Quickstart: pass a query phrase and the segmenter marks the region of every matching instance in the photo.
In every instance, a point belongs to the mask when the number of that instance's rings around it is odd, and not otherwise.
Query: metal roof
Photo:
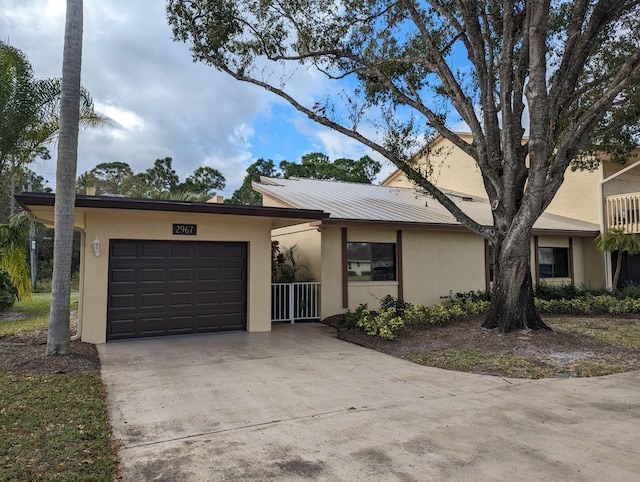
[[[262,177],[260,183],[253,183],[254,189],[289,206],[302,209],[317,209],[330,213],[330,219],[334,220],[380,222],[461,227],[461,225],[446,208],[433,198],[412,188],[392,187],[353,183],[298,178],[278,179]],[[587,234],[596,234],[600,228],[595,224],[574,219],[545,213],[535,222],[534,231],[573,232]],[[451,193],[447,195],[469,216],[481,225],[490,226],[494,224],[488,199],[470,196],[462,193]]]

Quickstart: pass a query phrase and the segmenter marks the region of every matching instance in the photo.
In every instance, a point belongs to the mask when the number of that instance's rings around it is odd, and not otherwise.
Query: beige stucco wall
[[[274,229],[272,232],[272,239],[279,242],[280,251],[282,252],[289,248],[295,246],[294,251],[297,255],[297,264],[304,267],[296,274],[296,281],[320,281],[321,277],[321,234],[318,227],[306,223],[284,228]]]
[[[409,302],[430,305],[444,301],[440,298],[454,293],[485,289],[485,248],[484,239],[472,233],[418,230],[404,230],[403,238],[404,299]]]
[[[548,208],[546,212],[598,224],[600,223],[600,207],[599,184],[602,180],[628,166],[603,162],[593,172],[568,169],[565,173],[565,179]],[[428,156],[431,166],[431,170],[428,177],[430,181],[445,191],[449,190],[486,198],[487,196],[480,171],[475,161],[447,140],[439,137],[429,151]],[[604,196],[635,192],[640,192],[640,166],[604,184]],[[413,186],[403,173],[395,172],[382,185],[405,187]],[[425,165],[425,154],[417,160],[418,165]],[[472,141],[469,136],[462,136],[468,142]]]
[[[247,280],[247,329],[252,332],[267,331],[271,330],[270,309],[271,304],[270,279],[270,218],[228,216],[191,213],[168,213],[148,211],[130,211],[102,209],[84,209],[85,230],[84,235],[81,292],[82,303],[79,309],[79,316],[82,321],[82,340],[91,343],[101,343],[106,342],[109,241],[113,239],[147,239],[180,241],[223,241],[244,242],[248,243]],[[198,224],[197,236],[172,236],[172,223]],[[99,257],[94,256],[91,243],[96,237],[101,243],[101,253]]]
[[[404,229],[402,234],[403,272],[404,299],[412,303],[431,304],[442,301],[440,297],[449,295],[450,290],[457,291],[484,290],[485,286],[484,255],[484,239],[470,233]],[[324,317],[344,312],[342,304],[342,240],[341,227],[324,226],[322,233],[321,316]],[[398,281],[375,282],[353,281],[348,283],[348,301],[349,309],[353,310],[361,304],[367,304],[370,309],[378,309],[381,299],[387,295],[398,296]],[[370,228],[348,227],[346,239],[350,242],[374,242],[397,243],[397,230],[389,227]]]

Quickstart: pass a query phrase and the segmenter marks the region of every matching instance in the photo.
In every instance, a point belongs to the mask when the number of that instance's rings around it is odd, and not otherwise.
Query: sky
[[[323,152],[333,159],[344,157],[356,159],[366,154],[382,162],[381,180],[393,170],[391,165],[357,142],[314,123],[273,95],[257,87],[242,83],[206,65],[192,62],[188,44],[173,42],[163,0],[90,0],[84,2],[84,21],[82,83],[92,94],[96,110],[114,120],[114,127],[80,131],[77,175],[81,174],[104,162],[126,161],[136,173],[150,168],[156,158],[172,157],[174,168],[182,180],[200,166],[217,168],[226,177],[226,189],[219,193],[229,198],[242,182],[247,167],[259,158],[294,161],[311,152]],[[66,0],[2,0],[0,7],[0,39],[25,53],[32,65],[35,77],[61,77]],[[309,96],[323,89],[323,79],[312,71],[296,73],[293,87],[296,95]],[[32,169],[49,181],[47,185],[55,190],[55,166],[56,148],[54,144],[51,160],[38,162]]]

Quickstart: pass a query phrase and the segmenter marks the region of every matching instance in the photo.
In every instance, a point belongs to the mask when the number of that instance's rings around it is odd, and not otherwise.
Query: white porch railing
[[[630,193],[618,195],[607,196],[605,203],[605,211],[606,229],[615,227],[622,228],[629,233],[640,233],[640,193]]]
[[[294,283],[272,283],[272,309],[271,317],[272,321],[289,321],[293,323],[297,320],[319,319],[319,294],[320,282],[296,282]]]

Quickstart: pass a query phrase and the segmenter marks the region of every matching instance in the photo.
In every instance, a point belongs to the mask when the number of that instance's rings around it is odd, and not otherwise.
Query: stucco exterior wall
[[[342,257],[342,234],[341,227],[337,226],[323,226],[321,234],[321,273],[320,278],[321,284],[320,307],[320,315],[322,318],[344,312],[345,310],[342,305],[342,278],[343,274]]]
[[[568,169],[565,173],[565,180],[545,212],[599,224],[600,222],[600,210],[599,183],[605,178],[628,166],[604,161],[593,172]],[[428,156],[431,167],[428,178],[437,186],[446,191],[450,190],[484,198],[487,197],[479,168],[473,159],[465,154],[446,139],[438,138],[428,152]],[[640,192],[640,166],[604,184],[604,196],[636,192]],[[414,187],[402,172],[395,172],[382,185],[404,187]],[[424,166],[426,153],[417,161],[419,165]],[[462,136],[467,142],[471,142],[470,136]]]
[[[430,305],[444,301],[440,298],[454,293],[485,289],[485,262],[484,239],[472,233],[418,230],[404,230],[403,238],[404,299],[409,302]]]
[[[82,324],[82,340],[91,343],[101,343],[106,342],[109,241],[113,239],[143,239],[183,241],[223,241],[246,242],[248,246],[247,275],[247,329],[252,332],[267,331],[271,330],[270,309],[271,304],[270,279],[270,222],[269,218],[243,217],[190,213],[171,213],[147,211],[127,211],[103,209],[86,209],[84,213],[86,231],[84,235],[82,273],[82,303],[79,314]],[[197,236],[172,236],[172,223],[198,224]],[[95,238],[100,240],[102,254],[98,257],[94,256],[91,244]]]
[[[272,239],[278,241],[281,252],[288,248],[295,246],[294,252],[297,254],[297,262],[299,266],[305,266],[298,273],[296,277],[296,281],[321,281],[321,234],[317,226],[312,226],[308,223],[288,227],[276,229],[272,231]]]

